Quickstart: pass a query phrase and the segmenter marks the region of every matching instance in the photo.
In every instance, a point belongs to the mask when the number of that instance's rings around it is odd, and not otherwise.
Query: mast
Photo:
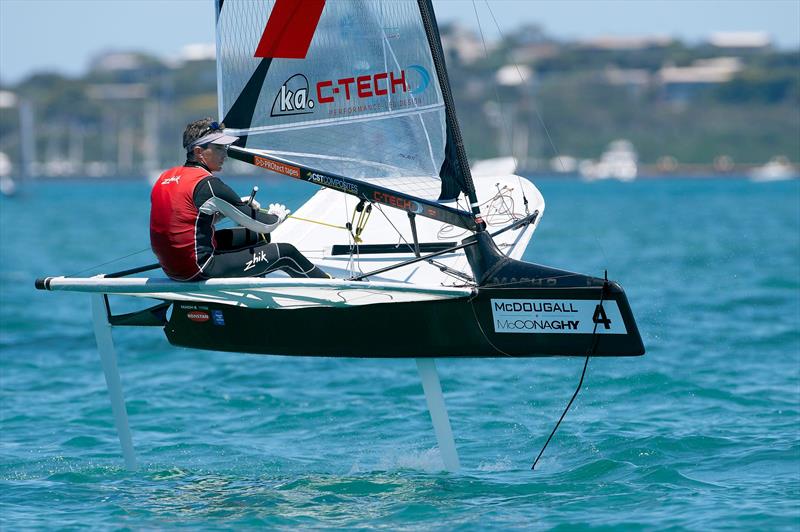
[[[419,7],[442,94],[444,99],[447,131],[446,157],[442,167],[441,173],[455,170],[457,180],[461,186],[462,190],[469,198],[471,210],[479,223],[479,227],[482,227],[480,210],[456,113],[449,80],[445,63],[441,40],[432,5],[431,0],[418,0]]]

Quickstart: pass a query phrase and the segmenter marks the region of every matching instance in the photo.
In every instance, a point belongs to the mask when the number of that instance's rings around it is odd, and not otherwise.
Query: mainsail
[[[253,1],[217,0],[217,49],[219,113],[228,128],[243,138],[242,146],[307,167],[351,178],[427,200],[451,201],[463,192],[469,196],[471,184],[464,155],[454,148],[453,127],[457,128],[443,92],[434,46],[439,46],[438,33],[430,40],[431,22],[423,16],[427,3],[414,0],[277,0]]]

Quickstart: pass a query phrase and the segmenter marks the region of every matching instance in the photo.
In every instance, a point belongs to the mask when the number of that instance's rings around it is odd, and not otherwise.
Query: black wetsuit
[[[187,162],[184,166],[165,171],[154,185],[151,197],[151,245],[163,268],[170,277],[177,280],[199,280],[217,277],[239,277],[260,276],[279,269],[294,277],[329,278],[327,274],[315,266],[292,245],[287,243],[271,243],[265,235],[276,228],[280,222],[278,216],[257,211],[242,201],[235,192],[200,163]],[[216,230],[213,225],[222,216],[230,217],[244,227]]]

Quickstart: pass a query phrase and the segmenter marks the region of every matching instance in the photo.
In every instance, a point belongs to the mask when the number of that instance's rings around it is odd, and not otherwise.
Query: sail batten
[[[293,163],[391,188],[404,194],[429,199],[453,200],[462,192],[464,179],[458,172],[442,172],[442,168],[453,168],[450,126],[443,91],[420,6],[416,0],[311,0],[268,0],[261,2],[226,0],[218,3],[217,36],[220,115],[232,133],[244,139],[240,146],[288,157]]]
[[[343,120],[335,119],[323,119],[315,121],[290,124],[270,125],[247,128],[226,127],[226,131],[233,135],[249,135],[262,133],[275,132],[290,131],[314,128],[327,125],[340,124]],[[345,120],[350,123],[367,122],[419,114],[428,112],[441,111],[444,107],[442,103],[406,111],[378,113],[362,117],[353,117]]]

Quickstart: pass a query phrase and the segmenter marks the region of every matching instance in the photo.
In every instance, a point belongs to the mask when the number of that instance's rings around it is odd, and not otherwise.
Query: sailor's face
[[[201,148],[201,151],[198,155],[198,159],[206,165],[212,172],[221,170],[227,155],[227,146],[216,144],[208,144],[205,148]]]

